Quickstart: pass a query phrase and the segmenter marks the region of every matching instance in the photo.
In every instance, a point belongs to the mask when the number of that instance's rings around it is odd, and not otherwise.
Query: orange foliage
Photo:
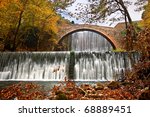
[[[26,83],[28,84],[23,83],[19,82],[21,83],[10,85],[12,86],[8,86],[8,87],[1,90],[0,93],[0,97],[1,99],[10,100],[18,99],[21,100],[30,100],[35,99],[33,100],[38,99],[44,99],[44,97],[45,99],[44,94],[41,90],[40,86],[37,85],[32,83]]]
[[[142,53],[142,61],[146,60],[150,60],[150,28],[145,28],[145,29],[141,31],[138,35],[138,39],[135,45],[135,49],[140,52]]]
[[[122,83],[121,83],[120,87],[113,89],[108,88],[109,83],[107,83],[101,84],[105,87],[103,88],[96,88],[100,86],[99,83],[90,85],[91,84],[86,84],[76,85],[75,82],[69,81],[61,82],[53,87],[51,90],[47,91],[43,90],[39,85],[31,83],[21,83],[15,84],[6,88],[2,89],[0,92],[0,99],[8,99],[15,100],[13,99],[24,100],[42,99],[59,100],[67,100],[65,99],[72,100],[125,100],[140,99],[141,94],[143,96],[146,91],[147,94],[148,90],[148,82],[144,82],[140,80],[136,80],[136,82],[132,83],[127,81]],[[147,97],[143,97],[146,99],[149,99],[148,95]]]

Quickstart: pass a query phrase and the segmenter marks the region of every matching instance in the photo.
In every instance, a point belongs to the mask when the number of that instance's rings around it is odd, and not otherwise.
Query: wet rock
[[[111,81],[113,82],[109,83],[107,87],[113,90],[113,89],[117,89],[121,87],[120,83],[115,81]]]
[[[78,88],[78,93],[84,95],[87,93],[81,88]]]
[[[87,84],[82,84],[80,87],[85,90],[92,90],[93,88],[91,85]]]
[[[104,89],[104,85],[101,83],[97,83],[95,87],[96,92],[98,90],[103,90]]]

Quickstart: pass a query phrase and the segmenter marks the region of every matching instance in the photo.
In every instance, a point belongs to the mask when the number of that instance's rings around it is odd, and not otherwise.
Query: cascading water
[[[15,53],[8,52],[4,52],[0,53],[0,80],[30,80],[34,81],[36,80],[61,81],[65,79],[65,77],[72,76],[74,80],[79,81],[108,81],[117,80],[123,78],[123,75],[125,70],[129,70],[132,68],[132,64],[136,63],[139,57],[139,53],[132,53],[128,55],[128,53],[115,52],[111,52],[113,49],[113,47],[109,41],[101,35],[98,34],[94,32],[88,31],[79,31],[65,37],[66,40],[67,38],[67,43],[69,47],[66,49],[70,51],[52,52],[13,52]]]
[[[47,81],[54,80],[64,80],[65,76],[66,78],[67,68],[66,70],[68,63],[69,52],[29,52],[25,52],[9,53],[5,52],[7,53],[0,53],[0,79],[3,80],[49,80]]]
[[[77,32],[72,34],[71,45],[71,50],[74,51],[98,51],[103,52],[108,51],[113,49],[110,43],[102,36],[94,32],[86,31],[82,31],[84,32]]]
[[[122,79],[124,74],[125,70],[131,70],[132,66],[132,64],[136,63],[139,57],[139,54],[137,53],[130,53],[131,56],[130,57],[128,53],[118,52],[112,52],[113,48],[113,47],[109,41],[106,38],[99,34],[95,32],[89,31],[77,31],[79,32],[75,32],[71,35],[67,37],[64,37],[68,40],[70,47],[69,45],[69,50],[74,51],[75,55],[74,75],[74,79],[78,81],[109,81]]]
[[[75,60],[75,79],[78,81],[86,80],[87,81],[107,81],[118,80],[122,80],[125,70],[131,70],[132,66],[132,64],[136,63],[139,57],[140,56],[136,53],[130,53],[130,58],[128,53],[115,52],[117,53],[111,52],[102,53],[98,52],[76,52],[75,55],[76,55]]]
[[[101,35],[97,33],[89,31],[78,31],[80,32],[76,32],[74,33],[69,36],[65,37],[66,39],[67,40],[68,40],[69,49],[67,50],[71,51],[69,50],[74,51],[81,51],[79,52],[86,51],[95,51],[104,52],[113,50],[113,48],[110,42]]]

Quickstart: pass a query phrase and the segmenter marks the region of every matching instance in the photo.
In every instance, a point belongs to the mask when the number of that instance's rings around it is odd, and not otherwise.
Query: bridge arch
[[[97,29],[93,28],[89,26],[88,27],[86,26],[82,26],[82,25],[78,27],[74,27],[68,30],[65,30],[64,28],[64,33],[62,33],[59,39],[58,44],[61,44],[65,38],[64,37],[76,32],[81,31],[90,31],[95,32],[101,35],[110,42],[113,48],[115,49],[120,48],[119,45],[119,44],[113,36],[111,36],[104,31],[105,30]]]

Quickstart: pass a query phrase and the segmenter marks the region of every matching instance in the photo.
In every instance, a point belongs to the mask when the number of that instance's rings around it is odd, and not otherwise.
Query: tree
[[[9,48],[13,49],[15,48],[16,42],[15,44],[16,40],[20,26],[21,22],[21,18],[23,14],[23,9],[24,9],[19,3],[17,0],[8,0],[4,1],[5,0],[1,1],[0,10],[1,19],[0,20],[1,33],[1,37],[3,38],[4,44],[8,43],[7,44],[7,47],[9,44]],[[11,30],[13,30],[11,29],[16,29],[12,32],[9,31]],[[13,40],[12,44],[10,44],[10,39],[11,41]],[[15,45],[13,45],[14,43]],[[5,48],[5,44],[4,46]]]
[[[76,0],[52,0],[53,6],[54,4],[54,9],[56,10],[58,14],[62,15],[63,14],[69,14],[66,8],[72,5]]]
[[[80,19],[81,18],[85,16],[84,20],[86,20],[91,23],[92,22],[103,22],[107,20],[108,19],[113,22],[115,21],[119,21],[125,19],[126,25],[127,28],[128,23],[131,24],[132,24],[132,20],[128,11],[127,7],[133,3],[129,1],[117,0],[89,0],[89,3],[84,5],[83,4],[79,4],[79,6],[77,10],[80,10],[80,12],[76,13],[77,17],[78,15]],[[117,14],[120,13],[121,15],[122,16],[115,15],[113,14]],[[114,15],[111,17],[109,16]]]
[[[137,0],[135,3],[135,5],[138,7],[134,10],[139,11],[144,10],[144,6],[147,4],[148,0]]]
[[[150,29],[150,0],[148,0],[148,4],[145,6],[145,10],[142,17],[143,18],[144,26],[149,27]]]
[[[60,9],[58,10],[63,9],[64,9],[76,1],[74,0],[52,0],[52,4],[53,3],[56,10]]]
[[[131,43],[132,44],[127,43],[127,45],[131,45],[130,50],[134,49],[133,48],[134,43],[137,39],[137,35],[136,30],[130,15],[128,10],[128,6],[132,4],[133,3],[128,0],[89,0],[88,4],[79,4],[79,6],[77,10],[81,11],[79,12],[78,12],[74,15],[81,19],[85,19],[83,20],[87,21],[91,23],[94,22],[103,22],[108,20],[113,22],[118,21],[125,20],[126,36],[130,37],[131,40],[129,42],[127,39],[129,39],[130,38],[126,38],[126,40],[126,41]]]
[[[58,30],[57,29],[57,22],[59,19],[59,17],[56,12],[52,3],[48,0],[4,0],[0,2],[0,28],[1,30],[0,37],[3,38],[4,46],[6,41],[6,43],[10,42],[10,49],[13,51],[15,51],[18,46],[23,40],[23,36],[30,28],[35,29],[36,26],[40,32],[41,33],[37,34],[41,37],[42,33],[41,32],[47,32],[51,35],[56,34]],[[37,38],[42,40],[43,40],[43,38]],[[38,42],[43,42],[39,40],[38,40]]]

